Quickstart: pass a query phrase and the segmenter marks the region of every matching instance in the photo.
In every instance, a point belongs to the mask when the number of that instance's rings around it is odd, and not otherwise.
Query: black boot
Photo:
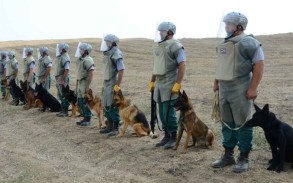
[[[81,124],[80,122],[80,126],[90,126],[91,124],[91,116],[89,117],[84,117],[84,120]]]
[[[63,114],[64,112],[64,110],[62,106],[61,107],[61,111],[55,115],[59,117],[59,115]]]
[[[68,117],[68,109],[64,109],[66,108],[62,109],[62,111],[56,115],[59,117]]]
[[[106,128],[100,130],[100,133],[103,134],[110,133],[112,131],[113,127],[113,121],[108,120],[108,124]]]
[[[223,147],[225,148],[225,152],[220,159],[217,160],[213,162],[211,166],[214,168],[222,168],[226,166],[235,164],[234,153],[234,149],[230,148]]]
[[[90,123],[91,117],[84,117],[81,121],[77,122],[76,121],[76,125],[85,126],[90,126]]]
[[[112,131],[108,134],[109,138],[111,136],[117,136],[119,133],[119,121],[115,121],[114,123],[113,121],[113,127]]]
[[[243,153],[244,152],[240,152],[240,156],[238,157],[236,165],[233,168],[233,172],[237,173],[241,173],[247,171],[249,168],[249,152]]]
[[[161,141],[156,144],[155,143],[155,147],[158,147],[163,146],[168,142],[170,138],[170,134],[166,131],[165,130],[165,135]]]
[[[177,136],[177,132],[173,132],[172,131],[171,136],[168,142],[164,145],[164,149],[169,149],[174,147],[176,143]]]

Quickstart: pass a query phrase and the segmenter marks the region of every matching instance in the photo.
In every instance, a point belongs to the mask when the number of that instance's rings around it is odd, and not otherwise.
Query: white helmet
[[[1,51],[0,53],[1,59],[6,59],[7,55],[7,52],[5,51]]]
[[[90,54],[92,50],[92,46],[90,44],[86,43],[81,43],[79,46],[80,55],[82,56],[83,55],[87,52],[87,54]]]
[[[167,21],[159,23],[156,29],[155,42],[161,42],[166,40],[168,35],[174,35],[176,32],[176,28],[175,24],[174,24],[170,22],[165,22]]]
[[[246,16],[238,12],[231,12],[227,14],[226,14],[223,20],[223,22],[227,23],[231,23],[237,25],[235,26],[239,25],[242,26],[243,30],[245,30],[247,26],[248,22],[248,20]]]
[[[106,51],[110,50],[113,46],[118,46],[119,42],[119,38],[116,35],[112,34],[106,34],[108,35],[104,36],[103,41],[102,40],[100,51]]]
[[[59,51],[61,54],[62,50],[65,50],[67,53],[69,50],[69,45],[65,43],[59,43],[58,46]]]
[[[174,35],[176,32],[176,27],[173,23],[169,22],[164,22],[160,23],[157,29],[159,31],[171,31]]]
[[[15,57],[15,52],[13,51],[8,51],[7,54],[10,60],[11,59]]]
[[[33,54],[33,50],[34,52],[33,48],[29,47],[27,48],[25,48],[24,51],[26,55],[29,53]]]
[[[48,47],[40,47],[39,50],[40,55],[43,56],[44,53],[48,54],[49,52],[49,51]]]

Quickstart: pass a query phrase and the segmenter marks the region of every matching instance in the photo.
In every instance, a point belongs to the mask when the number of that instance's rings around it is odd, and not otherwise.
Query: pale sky
[[[262,35],[293,32],[292,8],[290,0],[179,0],[116,0],[0,0],[0,41],[23,40],[58,39],[79,38],[101,38],[105,34],[110,33],[115,34],[121,38],[154,38],[157,22],[162,21],[171,21],[176,25],[177,29],[176,38],[194,38],[217,37],[220,24],[224,14],[233,11],[237,11],[245,14],[248,18],[248,23],[247,32],[256,35]]]

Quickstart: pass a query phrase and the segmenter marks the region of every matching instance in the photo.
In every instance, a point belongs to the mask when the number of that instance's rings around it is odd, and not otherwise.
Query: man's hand
[[[176,82],[173,87],[172,89],[172,93],[175,94],[179,93],[180,89],[181,89],[181,85],[180,84]]]
[[[249,88],[246,94],[247,99],[250,100],[258,98],[257,97],[257,90],[256,90]]]
[[[153,82],[149,82],[149,88],[150,92],[153,92],[155,87],[155,83]]]
[[[117,84],[113,86],[115,87],[112,89],[116,92],[119,92],[120,88],[121,89]]]

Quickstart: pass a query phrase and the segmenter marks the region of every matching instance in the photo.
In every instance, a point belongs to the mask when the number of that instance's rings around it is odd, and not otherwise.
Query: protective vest
[[[14,75],[16,67],[18,63],[16,59],[14,58],[12,59],[10,59],[7,63],[7,71],[6,75],[9,76],[10,76]]]
[[[183,48],[182,44],[177,40],[173,39],[156,44],[158,45],[155,45],[153,53],[154,57],[153,74],[156,75],[164,75],[169,72],[171,72],[178,69],[177,68],[178,64],[176,58],[177,60],[178,53],[181,48]]]
[[[88,71],[92,65],[93,66],[94,66],[94,62],[92,58],[89,56],[87,56],[83,58],[79,58],[77,61],[77,80],[82,80],[87,78]]]
[[[254,37],[244,34],[242,34],[229,39],[217,45],[217,52],[218,58],[216,70],[216,80],[231,81],[237,78],[249,75],[253,68],[252,60],[254,55],[256,51],[261,45]]]
[[[64,53],[64,54],[57,56],[57,61],[55,70],[54,74],[56,78],[57,77],[64,74],[66,62],[67,63],[69,62],[70,64],[70,58],[68,54],[69,53]]]
[[[117,47],[113,47],[110,51],[104,52],[103,61],[103,67],[104,65],[103,72],[103,76],[104,80],[109,80],[116,76],[118,72],[116,62],[119,59],[123,58],[122,53]]]
[[[50,63],[52,63],[52,61],[50,57],[49,56],[45,56],[45,57],[39,59],[38,61],[38,65],[37,76],[40,77],[45,75],[46,71],[47,68]]]
[[[24,69],[23,74],[25,80],[28,78],[30,69],[30,65],[31,63],[35,63],[33,56],[29,56],[29,57],[24,58],[24,63],[23,61],[24,65]]]

